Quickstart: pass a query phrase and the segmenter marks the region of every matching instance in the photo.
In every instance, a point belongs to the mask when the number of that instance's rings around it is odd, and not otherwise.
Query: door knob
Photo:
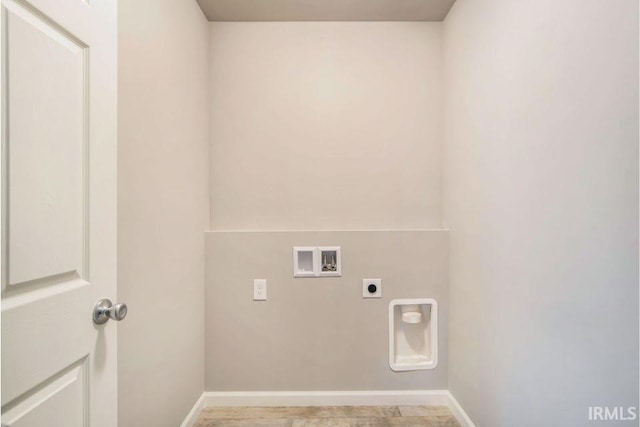
[[[125,318],[127,314],[127,305],[123,303],[114,304],[108,299],[105,298],[98,301],[94,307],[93,314],[93,319],[95,323],[100,325],[106,323],[110,319],[114,320],[119,321]]]

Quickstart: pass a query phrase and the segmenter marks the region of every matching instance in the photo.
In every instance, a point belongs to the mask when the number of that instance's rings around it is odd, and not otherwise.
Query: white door
[[[102,325],[93,324],[92,307],[101,298],[116,299],[116,92],[117,25],[116,0],[2,0],[0,31],[2,58],[2,326],[1,416],[3,426],[38,427],[117,426],[116,322],[112,320]]]

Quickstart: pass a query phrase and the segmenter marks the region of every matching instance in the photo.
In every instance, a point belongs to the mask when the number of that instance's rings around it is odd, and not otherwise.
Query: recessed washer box
[[[316,257],[315,253],[317,248],[313,247],[294,247],[293,253],[294,277],[315,277],[317,269],[316,264]]]
[[[319,246],[315,247],[293,247],[293,271],[294,277],[337,277],[341,276],[341,248],[338,246]]]

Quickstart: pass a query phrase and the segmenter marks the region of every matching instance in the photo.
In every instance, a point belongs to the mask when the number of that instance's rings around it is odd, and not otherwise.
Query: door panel
[[[58,373],[74,362],[90,356],[95,345],[96,328],[92,325],[90,316],[93,303],[89,285],[77,281],[63,284],[55,295],[48,289],[31,292],[7,299],[7,303],[3,301],[2,328],[2,410],[4,414],[6,404],[11,404],[24,393]],[[79,300],[86,301],[89,307],[79,308]],[[49,307],[60,307],[55,314]],[[45,315],[52,315],[48,320]]]
[[[2,423],[8,427],[48,426],[55,427],[79,427],[88,426],[87,383],[87,363],[86,358],[74,364],[27,393],[19,399],[6,410]]]
[[[116,142],[116,60],[117,36],[115,0],[2,0],[0,36],[2,43],[2,245],[1,249],[2,269],[2,399],[1,416],[3,424],[16,427],[67,426],[115,427],[117,423],[116,340],[116,323],[112,320],[103,325],[94,325],[92,318],[93,305],[103,297],[116,301],[116,191],[117,187]]]
[[[88,56],[88,48],[58,26],[26,8],[17,5],[6,12],[8,83],[7,87],[10,141],[8,178],[9,238],[9,287],[36,280],[42,282],[61,277],[81,277],[83,272],[86,204],[85,189],[86,147],[89,143],[86,105],[87,73],[85,66]]]

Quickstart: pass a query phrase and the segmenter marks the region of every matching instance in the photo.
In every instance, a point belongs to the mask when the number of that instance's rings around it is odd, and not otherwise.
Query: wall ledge
[[[462,427],[476,427],[462,407],[448,390],[389,390],[387,391],[302,391],[270,392],[266,391],[244,392],[203,392],[181,425],[181,427],[193,427],[202,408],[214,406],[345,406],[412,405],[448,406],[456,419]]]

